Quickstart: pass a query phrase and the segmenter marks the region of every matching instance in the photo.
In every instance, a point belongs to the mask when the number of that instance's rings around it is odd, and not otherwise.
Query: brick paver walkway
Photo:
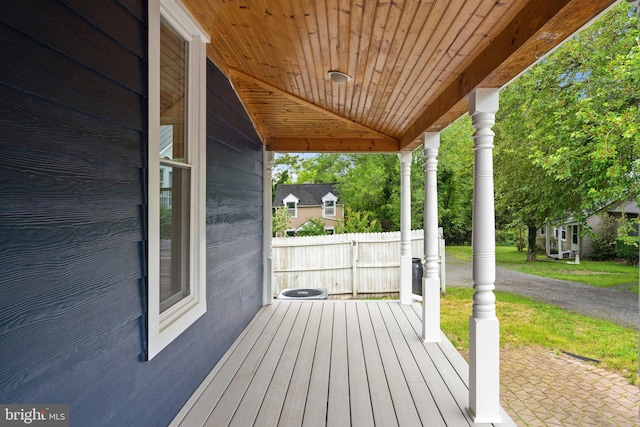
[[[524,347],[522,348],[501,350],[501,388],[502,406],[519,426],[613,426],[638,426],[638,408],[640,400],[640,394],[637,387],[630,385],[624,377],[605,370],[592,363],[587,363],[563,354],[558,355],[550,349]]]

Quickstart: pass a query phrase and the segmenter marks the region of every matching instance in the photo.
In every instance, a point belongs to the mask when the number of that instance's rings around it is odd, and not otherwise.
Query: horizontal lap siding
[[[150,362],[144,361],[146,247],[146,2],[137,0],[44,1],[12,1],[0,11],[0,175],[0,403],[69,403],[74,425],[166,425],[177,412],[260,306],[262,273],[262,146],[226,78],[208,63],[207,118],[207,313]]]
[[[261,306],[262,290],[262,245],[263,239],[262,206],[263,185],[262,180],[262,146],[247,115],[226,78],[210,61],[207,76],[207,260],[208,302],[213,309],[209,309],[212,325],[220,329],[219,347],[213,356],[218,360],[223,354],[219,348],[227,349]]]
[[[74,8],[73,2],[42,1],[5,3],[0,14],[0,130],[0,401],[22,403],[46,402],[70,404],[74,425],[115,424],[116,414],[126,411],[130,400],[138,398],[143,378],[138,368],[143,350],[143,282],[145,274],[144,251],[144,138],[145,60],[141,48],[127,49],[115,34],[119,31],[135,34],[139,44],[146,24],[119,3],[105,0],[94,3],[112,14],[122,28],[95,22]]]

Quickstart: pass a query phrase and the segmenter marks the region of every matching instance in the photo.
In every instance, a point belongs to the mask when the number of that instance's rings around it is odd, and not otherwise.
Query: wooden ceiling
[[[501,87],[610,6],[616,0],[387,0],[182,0],[211,37],[207,55],[229,78],[269,150],[289,152],[393,152],[415,149],[423,132],[441,130],[467,111],[467,95],[477,87]],[[326,73],[332,69],[352,75],[352,80],[344,84],[334,84]]]

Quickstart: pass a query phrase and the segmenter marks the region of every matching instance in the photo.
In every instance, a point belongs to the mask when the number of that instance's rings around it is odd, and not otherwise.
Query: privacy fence
[[[275,237],[272,242],[273,254],[274,292],[277,296],[283,289],[294,288],[327,288],[330,295],[340,295],[356,297],[368,294],[382,294],[397,293],[399,288],[400,244],[400,232],[388,233],[359,233],[301,237]],[[423,230],[413,230],[411,234],[412,254],[413,258],[424,258]]]

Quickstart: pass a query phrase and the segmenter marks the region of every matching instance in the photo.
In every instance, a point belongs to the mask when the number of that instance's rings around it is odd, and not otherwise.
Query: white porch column
[[[469,97],[469,110],[475,130],[474,137],[474,178],[472,240],[472,262],[474,290],[472,315],[469,320],[469,412],[475,423],[501,423],[499,397],[499,325],[495,309],[495,234],[494,194],[492,153],[494,134],[491,128],[495,122],[495,114],[498,109],[498,89],[476,89]]]
[[[441,342],[440,319],[440,292],[439,259],[438,218],[437,173],[437,158],[440,141],[440,134],[436,132],[424,132],[423,137],[423,144],[425,163],[424,231],[424,244],[425,262],[422,287],[423,303],[423,339],[428,342]]]
[[[268,151],[263,147],[263,242],[263,305],[267,305],[271,304],[273,300],[272,277],[272,183],[271,185],[274,154],[272,151]]]
[[[400,284],[399,288],[400,298],[400,303],[406,305],[411,304],[412,300],[412,259],[411,236],[411,192],[410,181],[412,152],[400,152],[399,156],[401,164],[401,222],[400,226],[401,230],[400,257]]]

